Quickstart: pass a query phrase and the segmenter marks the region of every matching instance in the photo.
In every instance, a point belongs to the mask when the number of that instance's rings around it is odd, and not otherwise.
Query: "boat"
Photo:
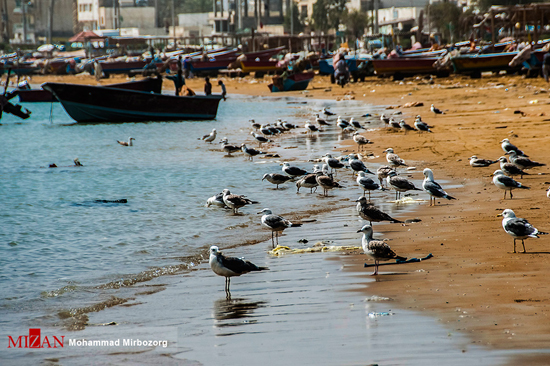
[[[295,91],[304,90],[308,87],[309,83],[314,77],[314,72],[309,72],[305,73],[299,73],[291,75],[287,77],[279,76],[272,77],[273,83],[268,85],[269,89],[273,92],[290,91]]]
[[[448,73],[448,70],[438,70],[433,67],[434,63],[440,58],[438,57],[398,57],[400,58],[377,59],[372,59],[371,62],[377,76],[405,76],[423,74],[437,74]]]
[[[510,72],[519,70],[522,66],[512,67],[508,66],[510,62],[519,52],[502,52],[500,53],[476,54],[462,54],[451,58],[452,65],[456,73],[471,74],[475,74],[479,75],[480,73],[485,71],[496,72],[503,70]]]
[[[139,80],[122,83],[104,85],[107,87],[121,89],[149,92],[157,93],[161,93],[162,87],[162,78],[149,78],[151,77]],[[56,102],[58,101],[51,92],[43,89],[17,89],[17,93],[19,97],[19,102]]]
[[[200,120],[210,120],[216,118],[219,102],[222,98],[222,95],[200,96],[179,96],[130,90],[118,89],[102,86],[91,86],[85,85],[47,82],[43,84],[42,88],[51,92],[60,102],[66,111],[76,122],[83,123],[106,122],[114,123],[131,122]]]
[[[257,60],[241,60],[241,68],[242,72],[246,73],[255,72],[275,72],[281,70],[277,65],[278,61],[274,60],[260,61],[262,60],[255,61]]]

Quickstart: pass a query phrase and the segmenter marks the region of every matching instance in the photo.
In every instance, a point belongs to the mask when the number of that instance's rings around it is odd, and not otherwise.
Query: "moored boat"
[[[257,60],[242,60],[241,63],[241,70],[246,73],[253,72],[275,72],[281,70],[277,65],[278,61],[274,60],[260,61],[262,60],[255,61]]]
[[[491,71],[495,72],[503,70],[510,71],[516,71],[520,69],[520,66],[514,67],[509,66],[510,61],[519,53],[517,52],[503,52],[501,53],[477,54],[462,54],[451,58],[453,67],[456,73],[475,73],[479,73],[487,71]]]
[[[174,121],[193,120],[207,120],[216,118],[219,102],[223,98],[219,95],[203,96],[178,96],[112,88],[108,87],[58,83],[46,83],[41,86],[51,92],[59,100],[66,111],[74,120],[81,123],[100,122],[120,123],[125,122]]]
[[[397,75],[408,76],[406,75],[427,74],[435,74],[443,72],[435,69],[433,65],[438,59],[438,57],[398,57],[400,58],[376,59],[371,60],[375,73],[380,76]]]
[[[279,76],[272,77],[273,83],[268,85],[269,89],[273,92],[290,91],[294,91],[305,90],[309,84],[309,83],[314,77],[314,72],[309,72],[305,73],[299,73],[291,75],[287,77]]]

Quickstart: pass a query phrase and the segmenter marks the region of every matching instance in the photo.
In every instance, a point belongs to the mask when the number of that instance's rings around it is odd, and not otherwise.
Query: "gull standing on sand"
[[[530,187],[524,186],[520,183],[514,180],[513,178],[506,176],[502,170],[496,170],[493,174],[493,183],[500,189],[504,190],[504,200],[506,197],[506,191],[510,191],[510,199],[513,199],[512,190],[517,188],[524,189],[530,189]]]
[[[516,155],[528,157],[526,154],[510,142],[508,138],[506,138],[501,141],[501,147],[505,154],[511,152],[509,151],[514,151],[518,154]]]
[[[268,228],[272,231],[272,247],[275,248],[275,240],[278,247],[278,242],[279,232],[283,232],[286,228],[293,227],[299,227],[303,224],[296,224],[289,221],[280,216],[273,214],[271,210],[267,208],[265,208],[261,211],[257,213],[262,214],[261,221],[262,225]]]
[[[308,172],[307,171],[297,167],[292,166],[287,162],[283,162],[282,165],[282,171],[289,176],[293,178],[300,176],[302,176],[308,174]]]
[[[435,107],[434,104],[431,104],[431,109],[430,107],[431,112],[435,114],[437,116],[439,114],[446,114],[443,111]]]
[[[334,113],[328,110],[327,107],[324,107],[323,109],[323,113],[328,116],[332,116],[336,114],[337,113]]]
[[[372,144],[372,142],[370,140],[363,136],[358,133],[357,131],[353,133],[353,140],[355,141],[358,146],[358,151],[362,151],[364,146],[368,144]]]
[[[422,132],[427,132],[434,133],[429,129],[432,128],[434,127],[432,126],[431,126],[421,120],[421,116],[417,114],[414,124],[419,133]]]
[[[388,187],[393,188],[396,192],[396,201],[401,197],[401,192],[405,192],[411,190],[416,190],[421,191],[421,189],[417,188],[413,183],[409,181],[405,178],[397,176],[397,172],[391,171],[387,177],[387,181]]]
[[[547,235],[548,233],[544,232],[540,232],[534,227],[525,219],[516,217],[515,213],[510,209],[506,209],[500,214],[496,216],[503,216],[502,225],[504,230],[508,234],[514,238],[514,248],[513,252],[516,253],[516,240],[521,240],[523,247],[523,252],[526,253],[525,245],[524,244],[524,240],[528,238],[539,238],[538,234],[539,235]]]
[[[372,179],[366,176],[366,173],[362,171],[361,170],[358,174],[356,181],[363,191],[363,195],[367,191],[368,191],[369,197],[369,202],[371,198],[371,191],[376,190],[380,190],[381,188],[379,184],[377,183]]]
[[[511,177],[512,177],[519,175],[522,179],[524,175],[529,175],[529,173],[524,172],[524,171],[514,164],[508,162],[507,158],[505,156],[501,156],[498,160],[500,161],[500,167],[503,172],[507,175]]]
[[[249,159],[252,161],[253,161],[253,157],[261,154],[265,154],[266,153],[252,148],[248,148],[244,142],[241,146],[241,149],[243,152],[247,157]]]
[[[259,144],[260,148],[262,143],[270,142],[272,140],[270,140],[264,136],[260,134],[258,134],[253,131],[250,132],[250,133],[255,139],[255,140],[259,142]]]
[[[366,166],[362,160],[360,160],[357,154],[349,154],[349,164],[351,168],[354,172],[363,172],[374,175],[374,173],[369,170]]]
[[[251,272],[256,271],[268,270],[268,267],[259,267],[252,263],[243,259],[234,257],[225,257],[219,250],[218,246],[210,246],[210,254],[209,263],[212,270],[217,275],[225,277],[225,291],[228,297],[230,297],[230,277],[237,276]]]
[[[405,261],[406,257],[398,256],[395,252],[391,250],[390,246],[383,241],[373,239],[373,230],[371,225],[366,224],[358,232],[363,232],[362,243],[363,252],[375,260],[375,270],[371,275],[377,275],[378,271],[379,261],[387,261],[392,259],[396,259],[398,261]]]
[[[382,187],[384,186],[384,180],[386,180],[390,172],[395,171],[394,169],[389,166],[385,165],[381,165],[377,170],[377,172],[376,174],[379,180],[381,188]]]
[[[406,123],[407,122],[403,119],[402,118],[399,122],[399,125],[402,131],[403,130],[406,135],[408,131],[416,131],[416,129],[410,125]]]
[[[132,137],[129,137],[128,141],[127,142],[123,141],[121,141],[117,140],[118,143],[123,146],[133,146],[133,141],[136,140]]]
[[[543,163],[539,163],[531,160],[527,157],[523,156],[518,156],[517,152],[513,150],[510,151],[506,153],[510,156],[510,162],[517,166],[522,170],[529,169],[533,167],[536,167],[545,166],[547,165]]]
[[[352,117],[349,122],[352,127],[360,129],[365,129],[365,127],[363,127],[360,123],[360,122],[354,120],[354,118]]]
[[[400,126],[400,122],[393,119],[393,117],[390,117],[389,126],[390,127],[395,128],[393,129],[398,129],[402,128]]]
[[[226,205],[233,210],[234,213],[237,214],[239,208],[243,207],[248,204],[258,203],[253,201],[252,201],[244,196],[240,195],[231,194],[229,190],[227,189],[222,190],[223,196],[223,200]]]
[[[268,173],[263,175],[262,181],[266,180],[271,183],[276,185],[276,189],[278,189],[278,186],[292,179],[292,178],[286,175],[275,173]]]
[[[469,164],[473,167],[486,167],[491,165],[499,161],[500,160],[491,160],[478,158],[476,155],[471,156],[473,157],[468,158],[469,162]]]
[[[235,153],[236,152],[241,151],[241,147],[234,145],[232,145],[228,143],[228,139],[225,137],[220,141],[220,144],[222,144],[221,151],[225,152],[227,155],[225,156],[232,156],[231,153]]]
[[[312,134],[313,132],[317,132],[319,131],[319,127],[315,125],[310,123],[310,121],[306,121],[304,128],[305,127],[307,131],[307,132]]]
[[[320,125],[331,125],[324,119],[319,117],[319,114],[316,114],[316,123]]]
[[[436,206],[436,198],[444,198],[448,200],[455,200],[457,199],[447,194],[438,183],[434,181],[433,173],[431,169],[425,168],[423,172],[425,178],[423,182],[422,187],[430,196],[430,206],[432,206],[432,198],[433,200],[433,205]]]
[[[401,221],[393,218],[386,213],[380,210],[373,204],[367,202],[366,197],[362,196],[356,200],[357,204],[356,209],[360,217],[365,220],[369,221],[372,227],[372,222],[376,222],[389,221],[393,223],[404,223]]]
[[[403,159],[402,159],[396,154],[394,152],[393,148],[388,148],[382,152],[386,153],[386,159],[389,164],[391,167],[408,166]]]
[[[345,167],[345,165],[339,160],[335,158],[334,159],[330,153],[325,154],[323,161],[324,160],[328,167],[330,167],[332,172],[333,171],[335,172],[338,170],[336,169],[341,169]]]
[[[323,194],[325,197],[328,196],[328,192],[330,189],[337,188],[344,188],[340,185],[330,177],[321,171],[316,172],[316,179],[318,184],[323,190]]]
[[[214,141],[216,137],[216,130],[217,129],[213,128],[210,134],[204,135],[202,138],[203,141],[210,143]]]
[[[252,127],[256,130],[259,130],[261,128],[261,124],[256,122],[255,121],[254,119],[250,119],[249,122],[250,122]]]
[[[316,191],[318,185],[316,177],[317,176],[316,172],[320,170],[318,165],[314,165],[314,173],[311,173],[306,175],[301,178],[296,182],[297,192],[298,193],[299,193],[299,189],[302,187],[310,189],[310,193],[313,193],[313,189],[314,187]]]
[[[390,121],[390,117],[386,116],[384,113],[380,116],[380,120],[386,125],[388,125]]]

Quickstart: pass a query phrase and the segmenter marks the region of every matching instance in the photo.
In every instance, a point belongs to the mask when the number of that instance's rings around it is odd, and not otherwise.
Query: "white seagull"
[[[279,232],[283,232],[286,228],[293,227],[299,227],[303,224],[296,224],[289,221],[280,216],[273,214],[269,208],[265,208],[261,211],[257,213],[262,214],[261,221],[262,225],[268,228],[272,231],[272,247],[275,248],[275,240],[278,247],[278,242]]]
[[[432,204],[432,198],[433,200],[433,205],[436,206],[436,198],[444,198],[448,200],[457,199],[447,194],[438,183],[434,181],[433,173],[431,169],[425,168],[423,172],[425,178],[423,182],[422,187],[430,196],[430,207]]]
[[[473,167],[486,167],[491,165],[499,161],[500,160],[495,160],[483,159],[479,158],[475,155],[471,156],[473,157],[468,158],[469,162],[469,164]]]
[[[386,153],[386,159],[389,164],[391,167],[408,166],[403,159],[402,159],[396,154],[394,152],[393,148],[388,148],[382,152]]]
[[[226,205],[233,210],[235,214],[238,213],[238,209],[245,206],[245,205],[250,204],[257,203],[253,201],[252,201],[244,196],[240,195],[231,194],[229,190],[227,189],[222,190],[223,196],[223,200]]]
[[[129,137],[128,142],[122,141],[117,140],[118,143],[123,146],[133,146],[133,140],[136,140],[132,137]]]
[[[372,143],[370,140],[363,136],[358,133],[357,131],[353,133],[353,139],[358,146],[358,150],[361,151],[365,145],[369,144],[373,144]]]
[[[349,164],[351,168],[354,172],[363,172],[374,175],[374,173],[369,170],[366,166],[362,160],[360,160],[357,154],[350,154],[348,155],[349,159]]]
[[[523,175],[529,175],[529,173],[525,172],[516,165],[508,162],[507,158],[505,156],[501,156],[498,160],[500,161],[500,167],[503,172],[507,175],[512,177],[515,176],[520,175],[521,178],[523,178]]]
[[[328,154],[325,154],[324,159],[323,159],[327,165],[329,167],[336,172],[337,169],[341,169],[345,167],[345,165],[339,160],[335,158],[334,159],[330,153],[326,153]]]
[[[514,180],[513,178],[506,176],[502,170],[496,170],[493,174],[493,183],[500,189],[504,190],[504,200],[506,197],[506,191],[510,191],[510,198],[513,199],[512,190],[517,188],[524,189],[530,189],[530,187],[524,186],[520,183]]]
[[[378,275],[378,270],[379,262],[394,259],[398,261],[405,261],[407,258],[399,256],[392,250],[391,250],[390,246],[383,241],[377,240],[373,240],[373,230],[371,225],[366,224],[358,232],[363,232],[362,243],[363,252],[375,260],[375,270],[371,275]]]
[[[276,189],[278,189],[278,186],[292,179],[292,178],[286,175],[281,174],[277,173],[268,173],[263,175],[262,181],[266,180],[271,183],[276,185]]]
[[[396,200],[401,197],[401,192],[405,192],[411,190],[415,190],[422,191],[418,188],[413,183],[409,181],[405,178],[397,176],[397,174],[394,170],[388,173],[387,180],[388,187],[393,188],[396,192]]]
[[[514,145],[509,141],[510,140],[506,138],[501,141],[501,146],[502,150],[506,153],[508,153],[511,151],[516,151],[517,155],[522,156],[528,157],[524,152],[520,150]]]
[[[415,120],[414,124],[416,128],[419,132],[427,132],[434,133],[429,129],[434,127],[422,121],[420,115],[417,115]]]
[[[211,133],[203,136],[202,139],[203,140],[206,142],[210,143],[215,140],[216,136],[216,128],[212,129]]]
[[[538,238],[538,235],[546,235],[549,233],[540,232],[534,227],[525,219],[516,217],[515,213],[510,209],[506,209],[500,214],[496,216],[503,216],[502,224],[504,231],[510,235],[514,238],[514,253],[516,253],[516,240],[521,240],[522,242],[524,253],[526,252],[524,240],[528,238]]]
[[[403,222],[393,218],[386,213],[378,209],[374,204],[367,202],[366,197],[362,196],[356,200],[357,204],[356,209],[358,213],[361,218],[370,222],[370,225],[372,225],[372,222],[376,222],[389,221],[393,223],[403,223]]]
[[[528,169],[535,167],[545,166],[547,165],[543,163],[539,163],[531,160],[527,157],[523,156],[518,156],[517,152],[513,150],[510,151],[506,153],[506,154],[510,156],[510,162],[514,164],[523,170]]]
[[[223,200],[223,193],[219,193],[215,195],[208,198],[205,206],[209,208],[212,204],[213,205],[224,208],[227,207],[224,201]]]
[[[362,171],[359,171],[358,174],[356,181],[363,191],[363,195],[367,191],[368,191],[369,197],[369,202],[370,200],[371,191],[376,190],[380,190],[381,188],[379,184],[372,179],[366,176],[366,173]]]
[[[225,277],[225,291],[228,297],[230,297],[230,277],[237,276],[251,272],[256,271],[268,270],[268,267],[259,267],[252,263],[243,259],[234,257],[225,257],[219,250],[218,246],[210,246],[210,254],[209,263],[212,270],[217,275]]]
[[[282,162],[282,171],[286,174],[293,178],[298,176],[302,176],[308,174],[308,172],[307,171],[297,167],[291,166],[288,162],[284,162],[283,164]]]
[[[259,142],[259,146],[261,146],[262,143],[270,142],[272,140],[270,140],[264,136],[260,134],[258,134],[253,131],[250,132],[250,133],[255,139],[255,140]]]
[[[430,107],[431,112],[432,112],[437,116],[439,114],[446,114],[443,111],[435,107],[434,104],[431,104],[431,109]]]

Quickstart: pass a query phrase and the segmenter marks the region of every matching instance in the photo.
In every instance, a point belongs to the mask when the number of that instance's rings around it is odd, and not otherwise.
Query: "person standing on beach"
[[[225,102],[227,93],[226,91],[226,87],[222,80],[218,80],[218,85],[221,86],[222,92],[221,94]]]
[[[205,77],[205,81],[204,90],[205,95],[208,96],[212,94],[212,85],[209,80],[209,77]]]
[[[543,63],[542,68],[543,76],[546,82],[549,82],[550,70],[550,51],[543,56]]]
[[[172,76],[173,75],[166,76],[166,78],[171,80],[174,82],[175,88],[175,95],[179,96],[181,93],[183,86],[185,86],[185,79],[183,75],[183,70],[179,67],[176,75]]]

